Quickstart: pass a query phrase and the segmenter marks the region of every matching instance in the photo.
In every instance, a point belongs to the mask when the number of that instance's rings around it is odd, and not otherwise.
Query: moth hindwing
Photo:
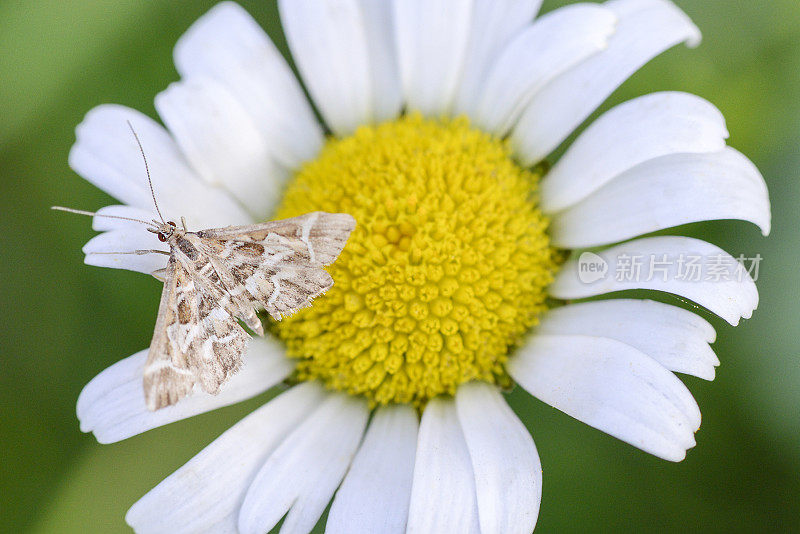
[[[255,311],[262,308],[277,320],[311,304],[312,299],[328,290],[333,284],[332,277],[322,268],[336,260],[356,223],[350,215],[314,212],[292,218],[246,226],[235,226],[191,232],[174,224],[154,221],[151,231],[170,246],[169,258],[163,274],[164,286],[154,333],[145,365],[143,382],[146,405],[151,411],[171,405],[190,393],[197,385],[208,393],[217,394],[222,386],[240,367],[248,336],[240,321],[257,334],[263,336],[263,329]]]

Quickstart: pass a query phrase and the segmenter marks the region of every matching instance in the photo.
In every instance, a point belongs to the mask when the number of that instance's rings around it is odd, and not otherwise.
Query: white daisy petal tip
[[[723,150],[707,153],[680,153],[664,155],[641,163],[617,176],[579,202],[552,216],[551,232],[553,245],[573,249],[605,245],[653,232],[685,224],[711,220],[737,219],[750,222],[758,226],[765,236],[770,232],[771,216],[769,196],[763,177],[753,163],[736,150],[726,146]]]
[[[671,154],[684,153],[707,153],[723,150],[729,134],[722,113],[708,101],[688,93],[667,91],[649,94],[624,102],[603,114],[583,131],[550,170],[540,183],[540,203],[545,213],[557,213],[576,204],[621,174],[646,161]]]
[[[124,253],[125,254],[103,253],[86,253],[84,259],[84,264],[88,266],[128,270],[144,274],[151,274],[166,266],[166,260],[164,255],[156,254],[150,254],[144,255]],[[111,233],[106,233],[96,237],[104,237]],[[126,242],[129,247],[130,243]]]
[[[551,80],[605,48],[613,32],[617,18],[613,11],[600,5],[590,4],[575,4],[558,9],[542,17],[518,33],[499,54],[482,85],[475,110],[468,110],[477,126],[503,137],[514,125],[532,97]]]
[[[139,222],[104,217],[108,215],[131,218],[148,223],[158,217],[154,208],[150,210],[136,208],[131,206],[123,205],[111,205],[100,208],[97,212],[98,215],[103,215],[103,217],[94,216],[92,222],[92,229],[96,231],[123,230],[131,230],[135,228],[141,230],[146,227]]]
[[[134,254],[133,251],[168,250],[164,243],[159,242],[155,235],[146,231],[144,225],[137,222],[94,216],[93,228],[102,232],[93,237],[81,248],[85,256],[84,261],[86,265],[124,269],[149,274],[165,266],[167,256],[158,253]],[[125,206],[107,206],[99,210],[97,214],[131,217],[146,221],[153,217],[147,211]]]
[[[702,33],[692,20],[676,3],[671,0],[608,0],[605,5],[613,9],[621,16],[626,16],[638,12],[642,12],[649,10],[660,13],[664,17],[674,17],[681,22],[683,33],[683,42],[690,48],[694,48],[700,45],[702,41]]]
[[[614,11],[619,18],[616,29],[605,49],[561,74],[534,95],[512,132],[511,141],[516,156],[523,164],[535,164],[552,152],[621,84],[653,57],[684,41],[693,45],[699,42],[699,31],[687,16],[672,3],[666,0],[611,0],[601,5]]]
[[[689,48],[697,48],[702,42],[702,33],[698,26],[697,27],[689,16],[679,8],[675,6],[677,10],[684,18],[687,29],[687,36],[685,40],[685,45]]]
[[[710,323],[698,315],[682,308],[650,300],[630,299],[610,299],[572,304],[550,310],[544,314],[535,330],[537,334],[572,335],[589,335],[614,339],[636,348],[649,356],[671,371],[695,376],[707,380],[714,380],[715,368],[720,363],[710,345],[716,338],[715,330]]]
[[[116,122],[125,126],[126,119],[136,122],[142,115],[137,111],[115,104],[102,104],[90,110],[75,129],[76,141],[69,151],[68,164],[72,170],[97,187],[129,205],[144,207],[144,189],[141,184],[131,181],[126,175],[127,165],[120,165],[116,154],[126,150],[126,140],[112,133]]]
[[[771,232],[771,203],[767,186],[766,181],[755,163],[742,153],[731,147],[724,148],[725,160],[729,160],[731,164],[739,167],[741,173],[749,177],[755,192],[754,195],[760,199],[761,203],[761,210],[752,222],[760,228],[761,232],[764,237],[768,236]]]
[[[509,361],[508,370],[511,375],[524,389],[544,402],[579,420],[660,458],[677,462],[685,458],[686,451],[695,445],[694,432],[699,428],[701,419],[699,407],[689,391],[677,377],[649,356],[626,344],[612,339],[593,336],[537,335]]]
[[[197,52],[195,38],[219,28],[230,28],[244,35],[260,35],[264,33],[262,29],[249,13],[238,3],[228,0],[223,0],[210,8],[193,23],[190,27],[177,41],[173,50],[174,63],[179,67],[192,60],[199,60],[195,55]]]
[[[194,22],[188,30],[179,38],[174,47],[173,54],[175,64],[179,66],[190,61],[197,61],[195,46],[195,39],[208,31],[218,27],[229,27],[241,30],[246,29],[258,33],[261,29],[247,11],[235,2],[225,0],[213,6]]]

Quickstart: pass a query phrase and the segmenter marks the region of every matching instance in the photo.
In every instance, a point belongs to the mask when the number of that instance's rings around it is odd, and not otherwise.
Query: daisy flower
[[[704,99],[680,92],[655,93],[617,105],[586,127],[556,162],[543,163],[627,77],[659,53],[681,42],[696,46],[701,35],[686,15],[668,0],[619,0],[571,5],[536,18],[540,0],[279,0],[280,15],[292,56],[321,121],[284,58],[251,17],[235,3],[221,3],[196,22],[177,43],[174,56],[180,79],[155,98],[162,125],[134,110],[107,104],[92,110],[78,128],[69,163],[76,172],[123,203],[100,212],[148,220],[155,216],[138,149],[125,121],[133,123],[145,147],[162,211],[169,219],[183,216],[192,230],[292,216],[316,210],[350,213],[359,222],[339,260],[330,269],[336,285],[312,307],[270,327],[272,337],[250,341],[244,367],[216,397],[200,392],[156,413],[146,410],[141,383],[145,350],[122,360],[92,379],[77,400],[81,427],[105,444],[281,387],[280,395],[240,421],[132,506],[125,520],[139,532],[266,532],[283,520],[281,532],[308,532],[331,502],[327,532],[530,532],[536,524],[542,489],[542,468],[532,437],[501,394],[515,384],[566,414],[663,459],[679,462],[693,445],[701,411],[675,372],[712,380],[718,360],[709,346],[716,334],[707,321],[686,309],[650,300],[613,299],[572,302],[625,289],[649,289],[683,296],[735,325],[758,306],[754,281],[731,256],[708,242],[675,235],[641,236],[694,221],[742,218],[769,232],[770,210],[765,181],[750,160],[727,146],[723,116]],[[163,255],[115,255],[108,252],[165,248],[154,235],[125,220],[95,218],[96,236],[84,247],[88,264],[150,273],[164,266]],[[699,278],[686,276],[689,264],[709,271]],[[638,257],[652,272],[630,270]]]

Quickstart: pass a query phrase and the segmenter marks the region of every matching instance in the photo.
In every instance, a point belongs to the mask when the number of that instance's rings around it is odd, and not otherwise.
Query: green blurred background
[[[75,127],[90,108],[104,102],[123,103],[154,116],[153,96],[177,78],[170,55],[176,39],[213,1],[84,0],[80,2],[6,0],[0,4],[0,159],[3,329],[0,374],[2,453],[0,468],[0,529],[10,532],[127,532],[123,513],[139,497],[234,422],[264,401],[263,397],[106,446],[79,432],[73,406],[83,385],[103,368],[149,344],[161,286],[154,279],[137,273],[84,266],[80,247],[93,235],[88,219],[49,212],[53,203],[95,210],[113,201],[69,170],[66,162]],[[751,224],[729,222],[692,225],[684,231],[710,240],[734,254],[763,255],[759,280],[761,303],[754,317],[735,328],[713,318],[719,341],[714,345],[722,363],[714,382],[685,378],[704,412],[696,447],[680,465],[658,460],[580,423],[516,390],[508,397],[534,435],[544,469],[544,494],[537,532],[800,532],[800,404],[799,315],[800,153],[800,3],[795,0],[677,0],[704,32],[704,43],[696,51],[680,47],[659,57],[628,81],[604,107],[655,90],[685,90],[706,97],[721,109],[728,121],[732,145],[747,154],[765,174],[773,204],[773,234],[765,240]],[[242,2],[285,52],[274,0]],[[567,2],[545,1],[545,12]]]

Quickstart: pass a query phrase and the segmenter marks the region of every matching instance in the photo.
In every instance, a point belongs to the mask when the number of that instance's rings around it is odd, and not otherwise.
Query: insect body
[[[145,399],[150,410],[175,403],[191,391],[197,382],[208,393],[218,393],[221,385],[239,368],[248,335],[239,320],[256,334],[263,335],[263,328],[255,311],[263,307],[273,318],[278,319],[310,304],[313,298],[327,291],[334,281],[323,268],[337,258],[356,223],[350,215],[315,212],[289,219],[247,226],[237,226],[193,232],[178,227],[173,223],[160,223],[149,229],[170,246],[169,260],[163,272],[164,286],[154,335],[144,370]]]

